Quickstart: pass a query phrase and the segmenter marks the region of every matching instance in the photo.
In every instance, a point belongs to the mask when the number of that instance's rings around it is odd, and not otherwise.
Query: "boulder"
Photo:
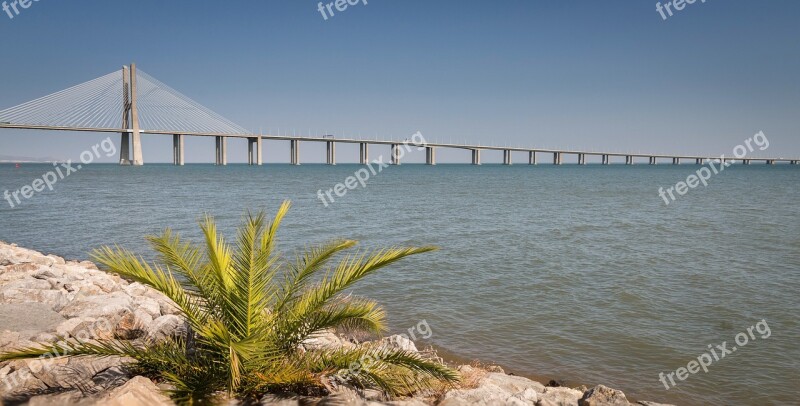
[[[308,350],[331,349],[336,349],[345,346],[349,346],[349,342],[340,338],[332,331],[326,330],[328,331],[322,331],[314,334],[301,343],[302,348]]]
[[[623,392],[602,385],[598,385],[593,388],[586,391],[578,403],[579,406],[629,406],[630,404]]]
[[[159,389],[154,383],[145,377],[137,376],[130,380],[122,386],[103,394],[85,402],[85,406],[171,406],[175,404],[164,394]]]
[[[541,383],[522,377],[497,373],[488,373],[483,379],[482,384],[489,383],[498,387],[509,393],[514,394],[530,389],[538,393],[542,393],[545,391],[545,387]]]
[[[85,317],[108,318],[116,320],[121,317],[127,312],[132,312],[132,307],[133,303],[132,298],[123,292],[114,292],[107,295],[82,297],[78,298],[63,308],[60,312],[61,315],[67,317]]]
[[[546,387],[543,393],[539,395],[539,399],[536,405],[539,406],[576,406],[583,395],[583,393],[574,389],[563,387]]]
[[[165,315],[154,320],[150,323],[147,335],[147,340],[153,342],[161,341],[169,337],[178,337],[186,334],[187,330],[184,321],[181,317],[174,315]]]
[[[81,392],[77,390],[72,390],[72,391],[36,396],[31,398],[28,403],[28,406],[58,406],[75,405],[79,403],[83,396]]]
[[[0,306],[0,325],[4,330],[22,333],[23,336],[30,337],[42,332],[53,332],[57,326],[63,322],[64,318],[52,310],[48,304],[42,303],[7,303]]]
[[[491,384],[486,384],[474,389],[464,389],[452,390],[445,393],[444,398],[438,405],[443,406],[476,405],[496,405],[501,406],[506,404],[506,400],[513,396],[496,386]]]
[[[152,319],[146,312],[142,316],[149,318],[149,321],[140,319],[135,313],[130,312],[124,315],[119,321],[114,328],[114,337],[123,340],[133,340],[144,337],[148,334],[149,325]]]
[[[378,343],[380,346],[387,349],[408,351],[411,352],[418,352],[417,348],[413,341],[404,336],[400,335],[394,335],[381,339]]]
[[[134,305],[137,310],[142,310],[149,314],[152,320],[162,316],[161,309],[161,305],[154,299],[147,297],[134,297]]]

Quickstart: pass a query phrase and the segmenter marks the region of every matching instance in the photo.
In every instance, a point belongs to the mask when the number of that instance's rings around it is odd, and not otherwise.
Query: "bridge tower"
[[[144,164],[142,155],[141,134],[139,123],[137,100],[136,73],[136,66],[132,63],[129,67],[125,66],[122,71],[123,77],[123,107],[122,128],[130,131],[121,133],[120,165],[125,165],[140,166]]]

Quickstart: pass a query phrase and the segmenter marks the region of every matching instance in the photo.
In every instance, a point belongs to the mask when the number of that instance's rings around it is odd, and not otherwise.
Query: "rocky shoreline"
[[[132,283],[101,271],[91,262],[66,261],[62,258],[0,242],[0,353],[38,343],[55,342],[61,337],[73,337],[85,340],[116,338],[127,340],[147,339],[155,341],[185,333],[184,322],[174,305],[159,293],[138,283]],[[145,377],[133,376],[125,367],[126,359],[112,358],[61,358],[5,362],[0,364],[0,405],[143,405],[173,405],[172,401],[162,393],[163,387]],[[526,378],[506,374],[500,369],[464,365],[457,367],[464,379],[459,387],[420,395],[416,398],[389,401],[376,391],[358,391],[343,386],[323,398],[265,396],[259,404],[298,405],[302,404],[395,405],[415,406],[428,405],[454,406],[458,405],[615,406],[639,405],[660,406],[651,402],[630,403],[622,392],[600,385],[590,389],[582,388],[550,387]],[[304,346],[334,347],[351,345],[348,340],[330,332],[305,342]],[[381,345],[417,350],[415,344],[399,335],[381,339]],[[238,404],[228,399],[225,404]]]

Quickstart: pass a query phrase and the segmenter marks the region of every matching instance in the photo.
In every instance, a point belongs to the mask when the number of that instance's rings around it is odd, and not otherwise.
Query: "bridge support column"
[[[672,164],[675,165],[680,165],[680,158],[676,157],[673,157],[672,160]]]
[[[121,136],[120,159],[119,164],[124,166],[131,165],[130,158],[130,133],[122,133]]]
[[[475,149],[473,150],[472,151],[472,165],[481,165],[481,150]]]
[[[750,160],[748,159],[743,159],[742,162],[743,165],[750,165]]]
[[[797,160],[792,160],[791,162],[790,160],[790,165],[797,165]]]
[[[326,144],[327,150],[326,148],[327,154],[327,164],[330,165],[336,165],[335,148],[335,142],[331,141],[327,141]]]
[[[262,152],[262,145],[263,141],[261,137],[255,138],[248,138],[248,165],[262,165],[263,161]]]
[[[173,159],[174,165],[179,166],[185,166],[184,141],[184,134],[174,134],[173,137]]]
[[[529,151],[529,165],[537,165],[537,159],[536,152],[534,151]]]
[[[426,147],[426,161],[427,165],[436,165],[436,159],[435,155],[436,151],[434,147]]]
[[[766,160],[766,165],[774,165],[775,163],[775,161],[773,160]]]
[[[604,165],[609,165],[609,155],[603,154],[601,157],[601,164]]]
[[[368,155],[368,150],[369,144],[365,143],[360,143],[360,157],[359,161],[361,165],[367,165],[369,160]]]
[[[656,157],[649,157],[649,164],[651,165],[655,165],[657,164],[657,160]]]
[[[396,144],[391,144],[391,160],[390,164],[393,165],[399,165],[401,164],[400,157],[401,159],[400,150],[400,145]]]
[[[215,160],[216,165],[224,166],[227,165],[227,137],[221,136],[215,136],[216,144],[216,162]]]
[[[263,139],[260,135],[255,141],[256,145],[256,163],[259,167],[263,165]]]
[[[582,154],[578,154],[578,164],[580,165],[584,165],[586,164],[585,159],[585,154],[580,153]]]
[[[120,165],[128,165],[139,166],[143,165],[143,159],[137,102],[136,71],[135,64],[131,64],[130,68],[123,66],[123,111],[122,128],[131,130],[121,134]]]
[[[632,156],[626,156],[626,165],[633,165],[634,161],[634,157]]]
[[[503,153],[503,164],[506,165],[510,165],[512,164],[511,155],[511,151],[509,150],[504,150]]]
[[[300,165],[299,154],[299,140],[290,140],[290,161],[291,165]]]
[[[556,165],[561,165],[562,163],[562,156],[560,152],[554,152],[553,155],[553,164]]]

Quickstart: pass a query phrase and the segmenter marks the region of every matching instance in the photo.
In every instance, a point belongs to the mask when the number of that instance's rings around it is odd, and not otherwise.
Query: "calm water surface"
[[[92,248],[115,242],[140,251],[146,249],[142,236],[170,226],[191,238],[199,237],[196,221],[204,211],[216,216],[224,231],[231,234],[246,208],[273,211],[284,198],[295,203],[280,236],[285,250],[341,236],[361,240],[366,246],[435,244],[442,250],[405,261],[357,286],[356,293],[375,298],[387,306],[393,331],[400,332],[426,319],[435,334],[426,342],[465,358],[499,363],[515,374],[544,376],[589,385],[604,383],[636,398],[684,404],[797,404],[796,388],[800,385],[800,205],[800,167],[774,166],[733,167],[712,178],[709,187],[692,191],[667,207],[657,195],[658,186],[670,186],[693,172],[696,166],[528,166],[410,165],[389,168],[326,208],[316,197],[317,190],[330,188],[360,168],[354,165],[324,166],[269,165],[265,167],[192,165],[180,168],[153,164],[138,169],[95,164],[58,183],[55,191],[39,194],[14,210],[0,200],[0,239],[50,253],[84,259]],[[733,343],[735,336],[764,318],[772,336],[755,340],[668,391],[658,380],[658,372],[671,372],[703,354],[709,344]],[[17,189],[49,170],[51,165],[0,165],[0,191]]]

